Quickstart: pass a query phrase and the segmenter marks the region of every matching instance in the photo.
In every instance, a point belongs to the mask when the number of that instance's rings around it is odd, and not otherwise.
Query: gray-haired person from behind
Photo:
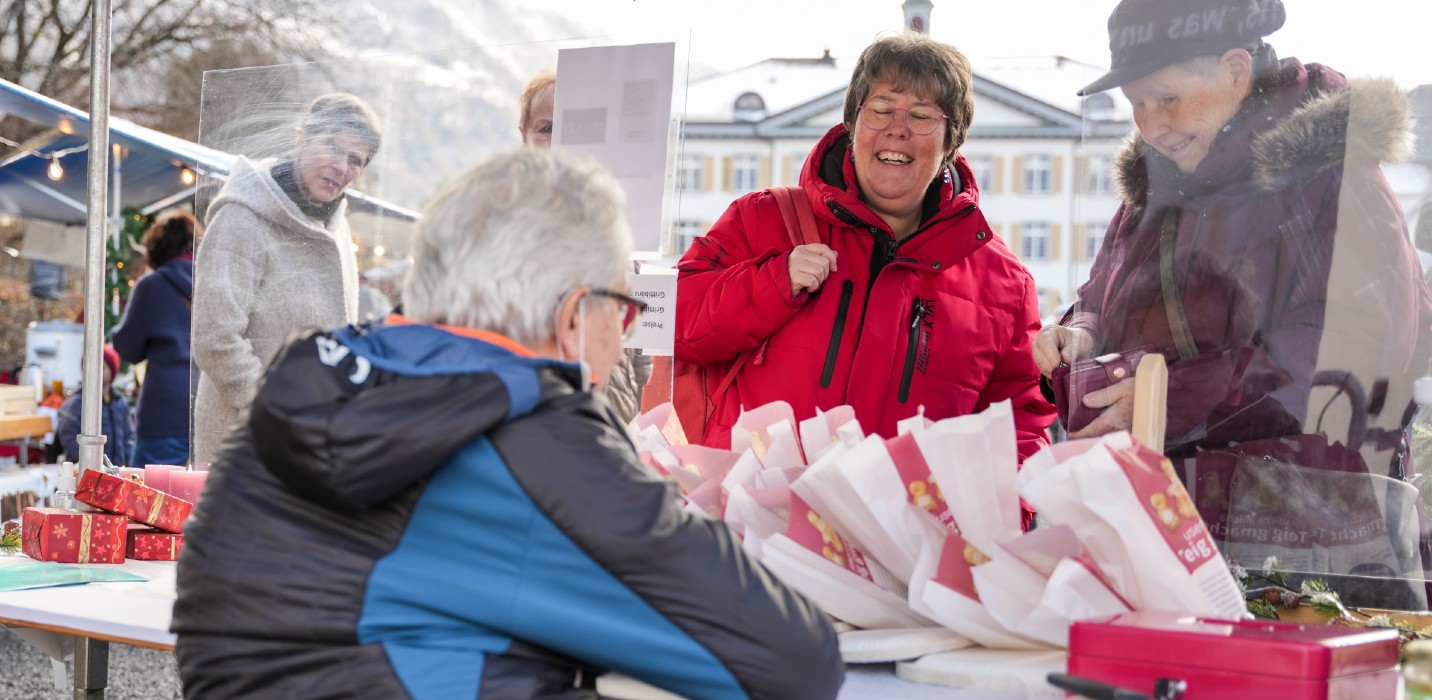
[[[244,416],[265,367],[289,335],[297,330],[328,328],[358,320],[358,271],[346,211],[345,189],[361,175],[377,152],[382,140],[376,117],[360,99],[344,92],[317,97],[298,118],[292,149],[286,157],[258,162],[239,157],[226,183],[207,211],[206,230],[196,255],[193,309],[193,358],[201,374],[195,401],[193,462],[210,462],[221,441]]]
[[[684,513],[674,484],[645,470],[610,407],[587,387],[605,381],[642,306],[626,294],[630,239],[619,185],[599,166],[569,154],[526,148],[494,157],[463,176],[435,201],[422,222],[404,292],[407,317],[310,335],[289,345],[278,357],[255,399],[250,419],[216,460],[202,506],[186,525],[173,627],[186,698],[504,698],[596,699],[595,677],[604,670],[621,672],[690,699],[825,700],[836,696],[844,673],[833,631],[822,612],[748,556],[728,525]]]

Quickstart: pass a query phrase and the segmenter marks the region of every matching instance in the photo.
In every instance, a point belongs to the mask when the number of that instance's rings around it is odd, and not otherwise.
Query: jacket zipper
[[[911,314],[911,322],[908,334],[907,349],[898,397],[899,403],[905,403],[908,399],[915,367],[925,309],[922,298],[916,297],[913,302]]]
[[[842,284],[841,297],[834,324],[820,383],[822,389],[829,388],[832,381],[850,303],[854,289],[854,282],[846,279]]]

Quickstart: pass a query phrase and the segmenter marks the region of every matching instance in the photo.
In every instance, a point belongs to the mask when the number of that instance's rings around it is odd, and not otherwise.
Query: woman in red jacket
[[[737,199],[704,237],[698,238],[679,264],[676,359],[708,367],[708,390],[715,403],[702,440],[709,445],[725,445],[740,411],[778,400],[790,402],[799,420],[842,404],[851,404],[864,430],[893,437],[897,422],[921,412],[932,420],[978,412],[999,401],[1012,401],[1022,459],[1044,445],[1053,410],[1040,394],[1030,343],[1040,324],[1033,278],[990,228],[978,209],[978,190],[969,166],[957,150],[967,136],[973,111],[972,73],[967,59],[955,48],[916,34],[877,40],[859,58],[846,99],[843,123],[831,129],[805,161],[799,186],[814,211],[820,243],[794,246],[770,191],[755,192]],[[717,384],[743,353],[745,357],[729,389],[716,395]]]

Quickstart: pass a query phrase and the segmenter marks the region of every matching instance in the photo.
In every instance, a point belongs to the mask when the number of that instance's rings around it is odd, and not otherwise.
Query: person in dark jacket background
[[[1347,373],[1370,400],[1384,382],[1382,409],[1368,420],[1383,438],[1363,442],[1363,456],[1376,473],[1393,473],[1413,381],[1428,371],[1432,303],[1400,207],[1378,164],[1407,156],[1411,122],[1406,96],[1390,81],[1352,81],[1327,66],[1282,59],[1261,39],[1282,26],[1286,15],[1280,0],[1123,0],[1109,19],[1114,69],[1079,94],[1120,87],[1134,105],[1136,128],[1114,166],[1123,200],[1076,304],[1061,325],[1043,328],[1035,342],[1036,359],[1046,376],[1059,364],[1152,344],[1171,359],[1166,449],[1174,457],[1239,441],[1322,430],[1347,442],[1347,401],[1335,401],[1337,388],[1315,391],[1314,378],[1323,370]],[[1083,399],[1089,407],[1107,408],[1075,438],[1130,427],[1133,378]],[[1169,27],[1193,16],[1221,19],[1192,34]],[[1162,290],[1167,273],[1182,299],[1171,306]],[[1166,245],[1169,271],[1161,270]],[[1187,344],[1177,341],[1186,325]]]
[[[199,225],[193,215],[177,209],[160,214],[140,241],[147,251],[147,264],[155,272],[137,281],[121,322],[111,331],[111,341],[120,358],[129,363],[148,362],[138,401],[135,446],[129,463],[136,466],[148,464],[186,465],[189,455],[190,401],[194,389],[191,379],[190,353],[194,242],[199,232]]]
[[[1390,80],[1353,80],[1324,65],[1279,57],[1263,39],[1285,23],[1281,0],[1122,0],[1108,21],[1113,69],[1079,94],[1120,87],[1133,106],[1136,128],[1114,163],[1122,201],[1076,303],[1060,325],[1043,328],[1035,341],[1035,359],[1046,376],[1063,364],[1151,344],[1169,360],[1166,450],[1225,556],[1248,563],[1277,557],[1284,569],[1321,574],[1422,579],[1428,543],[1419,529],[1407,438],[1414,380],[1427,373],[1432,352],[1432,300],[1413,249],[1401,207],[1379,165],[1409,154],[1411,119],[1407,98]],[[1073,437],[1090,437],[1131,427],[1134,379],[1077,397],[1102,413]],[[1405,588],[1413,595],[1378,607],[1426,607],[1421,581]]]
[[[124,397],[112,388],[113,382],[119,370],[120,358],[113,347],[106,345],[103,349],[103,398],[101,406],[101,433],[105,436],[104,455],[116,466],[129,466],[135,442],[135,437],[130,408]],[[78,437],[81,430],[82,406],[84,388],[82,387],[64,400],[57,417],[56,435],[63,448],[65,461],[79,462],[79,448]]]
[[[188,698],[596,698],[592,680],[603,670],[618,671],[688,698],[828,699],[835,696],[844,676],[835,636],[822,612],[751,559],[726,524],[684,513],[674,484],[644,469],[609,404],[596,398],[643,306],[626,294],[630,236],[619,186],[603,169],[570,155],[521,148],[478,165],[437,198],[422,222],[403,294],[406,315],[379,324],[308,335],[280,352],[258,392],[248,422],[225,441],[201,503],[186,527],[173,619],[180,675]]]

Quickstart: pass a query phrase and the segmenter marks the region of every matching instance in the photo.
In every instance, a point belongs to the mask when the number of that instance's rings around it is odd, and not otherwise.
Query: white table
[[[74,682],[76,698],[102,698],[107,681],[107,643],[112,642],[172,651],[177,637],[168,631],[175,597],[175,562],[152,562],[128,560],[123,565],[93,565],[135,573],[149,580],[142,582],[108,582],[17,591],[0,592],[0,624],[24,629],[24,637],[45,651],[61,648],[61,642],[69,636],[75,639],[76,657]],[[1017,691],[1003,692],[989,687],[961,689],[907,682],[894,676],[892,665],[847,666],[847,679],[839,695],[840,700],[859,700],[893,698],[904,700],[1020,700],[1029,696]],[[625,700],[680,700],[675,696],[626,677],[610,675],[600,678],[598,687],[603,697]],[[0,555],[0,567],[35,563],[30,557]]]
[[[0,471],[0,497],[25,492],[35,494],[39,503],[46,503],[49,496],[53,493],[60,471],[59,465],[40,465],[42,466],[16,467]]]

